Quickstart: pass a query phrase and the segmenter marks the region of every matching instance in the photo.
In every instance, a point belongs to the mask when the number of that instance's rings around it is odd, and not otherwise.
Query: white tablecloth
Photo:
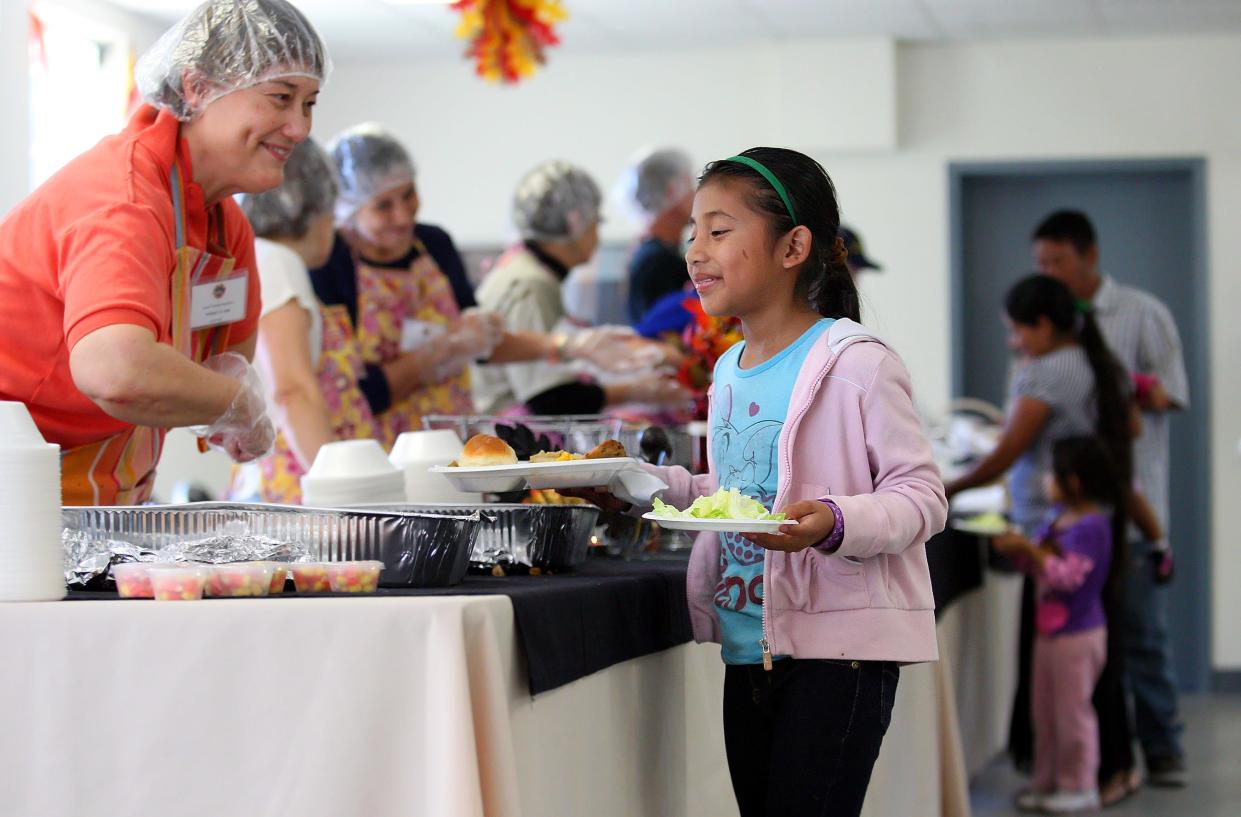
[[[5,814],[45,817],[174,814],[321,817],[423,815],[462,817],[715,816],[736,814],[724,758],[720,717],[723,672],[715,646],[687,645],[621,664],[531,699],[516,641],[511,604],[502,596],[467,597],[244,600],[179,604],[111,601],[0,605],[0,707],[0,800]],[[949,661],[903,669],[894,718],[872,781],[865,815],[968,815]]]

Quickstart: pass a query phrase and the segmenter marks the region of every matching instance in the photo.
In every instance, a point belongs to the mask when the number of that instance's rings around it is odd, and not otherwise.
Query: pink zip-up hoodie
[[[813,546],[795,554],[765,550],[763,626],[765,653],[797,657],[918,662],[938,660],[933,599],[924,543],[945,526],[948,505],[940,476],[914,406],[909,375],[899,356],[860,324],[841,318],[813,346],[799,372],[779,441],[779,482],[774,508],[802,499],[830,499],[838,505],[844,518],[844,539],[834,554]],[[721,577],[719,541],[715,533],[699,533],[688,567],[688,598],[695,641],[720,641],[714,598]],[[679,508],[718,489],[718,480],[708,444],[709,474],[694,476],[681,467],[646,467],[670,485],[661,498]]]

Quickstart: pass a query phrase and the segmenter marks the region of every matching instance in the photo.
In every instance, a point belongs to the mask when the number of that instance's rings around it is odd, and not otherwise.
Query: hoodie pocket
[[[865,575],[866,565],[859,561],[808,549],[805,553],[808,561],[809,573],[805,601],[807,610],[811,612],[821,612],[867,608],[870,604]]]

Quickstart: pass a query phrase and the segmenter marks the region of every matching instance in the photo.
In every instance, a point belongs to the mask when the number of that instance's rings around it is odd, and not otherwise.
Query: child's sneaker
[[[1059,790],[1043,799],[1042,807],[1047,813],[1061,814],[1097,811],[1101,808],[1097,788],[1081,791],[1075,791]]]
[[[1015,799],[1015,806],[1019,811],[1041,813],[1044,809],[1044,802],[1050,793],[1041,791],[1031,788],[1021,790]]]

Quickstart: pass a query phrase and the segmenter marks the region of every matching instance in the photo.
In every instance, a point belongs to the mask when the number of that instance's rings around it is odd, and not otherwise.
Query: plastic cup
[[[265,596],[269,594],[274,569],[269,562],[241,562],[211,565],[205,588],[206,595],[210,597],[248,597]]]
[[[150,566],[148,570],[154,599],[158,601],[184,601],[201,599],[208,574],[208,570],[201,566]]]
[[[396,467],[392,465],[381,445],[375,439],[362,439],[331,442],[322,446],[306,476],[313,479],[373,477],[378,475],[398,473]]]
[[[329,563],[325,564],[330,587],[333,592],[356,593],[372,593],[377,590],[379,577],[384,565],[379,561],[355,561],[353,562]]]
[[[118,593],[121,598],[132,598],[149,599],[153,598],[153,590],[150,577],[148,573],[149,563],[130,562],[113,565],[111,569],[111,574],[116,584]]]
[[[272,574],[269,586],[269,595],[280,594],[284,592],[285,587],[288,576],[289,563],[285,562],[268,561],[263,563],[272,567]]]
[[[290,564],[290,571],[292,572],[296,591],[300,593],[328,592],[331,588],[327,573],[327,564],[314,562],[300,562]]]

